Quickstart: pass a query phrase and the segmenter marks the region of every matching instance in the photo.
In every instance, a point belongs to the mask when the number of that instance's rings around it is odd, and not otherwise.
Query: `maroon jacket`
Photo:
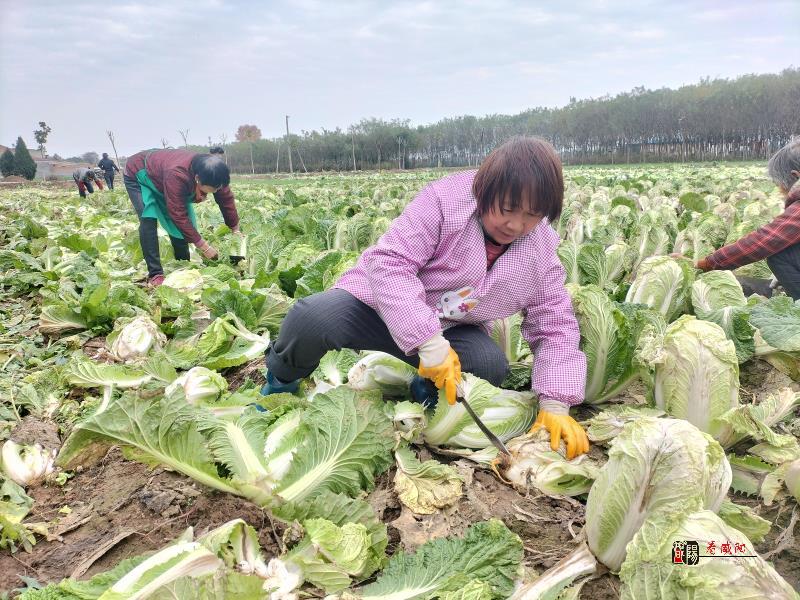
[[[185,205],[186,197],[195,193],[195,175],[191,170],[191,161],[198,154],[187,150],[164,149],[137,153],[128,159],[125,170],[125,176],[135,178],[137,172],[145,167],[145,157],[147,157],[147,173],[154,185],[164,196],[169,216],[188,242],[196,244],[203,239],[192,224],[188,216]],[[215,192],[214,196],[227,226],[233,228],[238,225],[239,219],[233,195],[228,185]],[[198,194],[193,202],[200,202],[206,199],[204,194]]]
[[[787,196],[785,210],[772,221],[731,244],[724,246],[697,263],[698,268],[705,271],[713,269],[734,269],[771,256],[795,244],[800,243],[800,182],[796,182]]]

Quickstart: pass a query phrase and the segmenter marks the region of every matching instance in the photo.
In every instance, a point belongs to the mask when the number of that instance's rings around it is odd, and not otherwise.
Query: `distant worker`
[[[722,247],[706,257],[696,262],[696,267],[702,271],[734,269],[764,259],[786,293],[795,300],[800,299],[800,136],[788,143],[771,157],[768,163],[768,174],[785,199],[785,210],[769,223],[746,235],[735,242]]]
[[[212,155],[216,155],[223,156],[225,152],[223,147],[218,145],[214,145],[216,146],[211,146],[209,152]]]
[[[193,204],[205,200],[208,194],[213,194],[222,214],[225,223],[236,235],[240,235],[239,220],[233,194],[229,187],[230,173],[227,165],[217,156],[196,153],[188,150],[164,149],[137,153],[128,159],[123,177],[124,184],[139,219],[139,240],[148,271],[148,284],[155,288],[163,283],[164,276],[160,258],[157,230],[158,222],[169,234],[176,260],[189,260],[189,243],[194,244],[206,259],[215,259],[218,255],[217,250],[204,240],[197,230]]]
[[[103,170],[103,177],[110,190],[114,188],[114,183],[115,171],[120,172],[118,166],[109,157],[107,153],[103,153],[102,157],[97,166]]]
[[[86,193],[94,193],[93,183],[97,184],[99,189],[103,189],[102,185],[93,169],[82,167],[77,169],[73,173],[73,179],[78,187],[79,193],[81,197],[86,198]]]

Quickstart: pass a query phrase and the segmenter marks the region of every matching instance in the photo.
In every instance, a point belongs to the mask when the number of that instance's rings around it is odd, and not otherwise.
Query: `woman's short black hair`
[[[473,193],[477,199],[479,214],[483,215],[495,208],[497,204],[508,197],[512,209],[520,208],[525,198],[529,201],[534,212],[548,219],[551,223],[557,220],[562,210],[564,191],[562,167],[560,159],[553,146],[543,138],[518,136],[512,138],[491,152],[481,165],[473,181]]]
[[[216,188],[228,186],[230,183],[230,172],[228,167],[220,157],[208,154],[198,154],[191,160],[191,170],[199,179],[201,185],[208,185]]]

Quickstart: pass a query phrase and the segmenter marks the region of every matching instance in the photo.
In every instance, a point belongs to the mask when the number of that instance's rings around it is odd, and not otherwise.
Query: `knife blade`
[[[483,433],[498,450],[498,451],[507,456],[511,456],[510,452],[505,445],[483,422],[464,397],[459,395],[457,398],[457,402],[462,404],[472,419]]]

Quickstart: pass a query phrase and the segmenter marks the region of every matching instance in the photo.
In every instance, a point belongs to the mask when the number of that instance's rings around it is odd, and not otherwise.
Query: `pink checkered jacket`
[[[586,376],[586,358],[579,348],[579,330],[565,285],[565,273],[556,253],[559,237],[545,220],[529,234],[515,241],[487,272],[485,241],[472,188],[475,170],[451,175],[426,186],[405,209],[375,245],[365,250],[356,265],[342,276],[334,287],[346,290],[379,313],[400,349],[409,354],[442,330],[458,324],[476,324],[489,330],[492,321],[523,311],[522,335],[530,345],[534,356],[532,388],[539,396],[572,405],[582,403]]]

